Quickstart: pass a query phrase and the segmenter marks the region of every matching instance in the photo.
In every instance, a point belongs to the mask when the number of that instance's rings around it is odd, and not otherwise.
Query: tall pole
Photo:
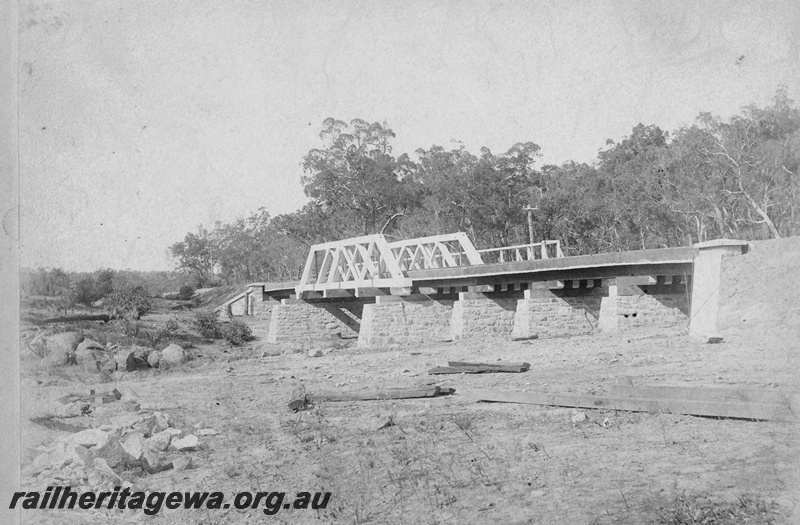
[[[527,215],[529,234],[529,243],[533,245],[535,241],[534,238],[533,213],[533,212],[539,208],[535,207],[525,206],[527,207],[523,207],[523,210],[527,211]]]

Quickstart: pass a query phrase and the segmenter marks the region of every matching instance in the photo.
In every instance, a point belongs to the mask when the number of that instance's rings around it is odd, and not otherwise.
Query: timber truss
[[[379,234],[353,238],[311,246],[300,282],[295,289],[298,299],[308,294],[329,297],[343,292],[348,295],[372,294],[375,289],[390,289],[392,293],[409,293],[413,282],[407,275],[408,271],[481,265],[486,263],[464,232],[418,238],[389,243],[384,236]],[[544,241],[540,243],[510,248],[516,252],[530,254],[530,259],[534,258],[534,247],[539,248],[540,257],[547,258],[547,244],[555,243],[553,254],[557,257],[563,256],[557,241]]]

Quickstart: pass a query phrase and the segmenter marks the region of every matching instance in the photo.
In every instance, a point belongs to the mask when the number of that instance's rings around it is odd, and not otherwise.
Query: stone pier
[[[509,337],[513,331],[515,314],[518,298],[508,294],[502,295],[489,293],[469,292],[460,292],[458,300],[454,302],[450,324],[450,335],[453,340],[475,337]],[[522,296],[522,291],[515,295]]]
[[[280,304],[275,304],[271,310],[269,333],[267,339],[268,343],[295,342],[303,343],[318,342],[334,337],[339,337],[343,339],[350,339],[358,337],[363,304],[357,302],[341,303],[320,303],[289,299],[283,299]]]
[[[597,328],[602,298],[608,291],[601,286],[602,280],[567,281],[562,284],[532,283],[530,289],[525,290],[523,299],[518,300],[512,335],[513,339],[525,339],[574,335],[589,333]]]
[[[617,332],[642,327],[649,327],[686,329],[689,318],[689,296],[690,276],[630,277],[620,277],[607,281],[608,293],[603,297],[598,327],[604,332]]]
[[[411,295],[409,296],[377,296],[375,304],[364,304],[358,343],[358,347],[372,347],[377,346],[419,344],[451,340],[450,325],[454,300],[433,300],[423,295]]]

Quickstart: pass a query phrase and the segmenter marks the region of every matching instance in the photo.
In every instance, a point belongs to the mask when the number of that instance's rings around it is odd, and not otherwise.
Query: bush
[[[166,321],[164,327],[165,331],[170,335],[176,333],[180,328],[180,323],[179,319],[175,316],[173,316]]]
[[[196,313],[193,323],[194,327],[197,329],[201,336],[208,338],[217,339],[222,337],[222,327],[216,311],[201,311]]]
[[[190,300],[193,296],[195,292],[195,287],[190,284],[183,284],[179,289],[177,298],[181,300]]]
[[[127,318],[139,319],[152,309],[152,303],[145,289],[140,286],[133,288],[128,287],[112,293],[108,296],[107,303],[113,314]]]
[[[246,324],[237,320],[233,320],[222,326],[222,335],[225,340],[232,345],[235,346],[242,344],[253,339],[250,327]]]

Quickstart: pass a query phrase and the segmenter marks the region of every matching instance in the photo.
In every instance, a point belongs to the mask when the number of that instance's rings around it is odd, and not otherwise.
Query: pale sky
[[[204,223],[229,222],[264,207],[273,215],[294,211],[306,202],[300,183],[302,156],[321,144],[318,134],[325,117],[387,122],[397,135],[394,154],[461,141],[475,154],[482,145],[501,153],[517,142],[533,141],[542,147],[543,163],[591,162],[608,137],[618,141],[640,122],[671,130],[690,123],[701,110],[728,117],[749,103],[768,104],[780,84],[787,85],[791,97],[800,100],[800,4],[794,0],[770,2],[717,2],[403,1],[324,2],[221,0],[138,1],[128,0],[22,1],[20,8],[19,85],[22,267],[53,267],[89,271],[101,267],[148,270],[173,268],[167,248]]]

